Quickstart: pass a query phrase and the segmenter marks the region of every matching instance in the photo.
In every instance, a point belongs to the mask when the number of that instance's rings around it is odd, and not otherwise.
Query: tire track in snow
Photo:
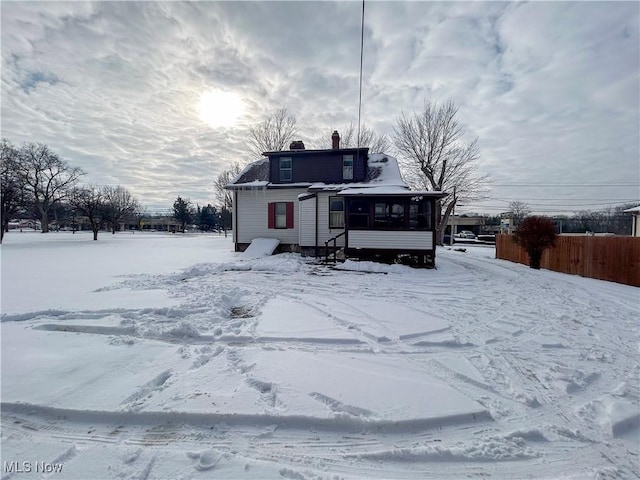
[[[3,415],[20,418],[62,420],[66,422],[120,426],[125,425],[131,426],[184,424],[206,426],[214,426],[221,423],[243,427],[254,426],[284,425],[293,429],[312,429],[320,431],[342,432],[383,431],[390,433],[409,433],[460,425],[490,422],[491,418],[487,415],[477,414],[472,415],[465,414],[444,416],[436,418],[418,418],[403,420],[371,418],[371,419],[360,416],[338,417],[315,417],[295,414],[290,415],[188,412],[176,411],[139,411],[125,410],[117,411],[68,409],[42,406],[30,404],[2,402]],[[36,424],[43,420],[32,420],[30,424]]]
[[[593,422],[581,418],[576,412],[584,403],[585,396],[592,399],[594,390],[605,396],[610,395],[615,385],[631,376],[631,370],[622,363],[614,371],[626,371],[625,377],[604,378],[600,372],[607,362],[617,361],[604,353],[595,352],[593,368],[585,371],[572,366],[584,364],[585,353],[593,349],[590,343],[576,348],[575,341],[583,337],[566,333],[573,330],[582,332],[585,328],[593,330],[594,339],[607,337],[596,333],[603,328],[609,328],[609,316],[602,316],[603,324],[582,322],[572,329],[580,317],[593,318],[593,311],[598,311],[603,299],[574,285],[570,276],[568,283],[556,282],[554,289],[548,289],[545,283],[540,284],[535,272],[531,272],[519,266],[509,266],[508,268],[519,269],[520,282],[508,283],[506,291],[498,292],[488,283],[486,291],[488,297],[508,299],[501,302],[501,307],[526,304],[532,289],[541,289],[542,293],[533,292],[533,296],[539,296],[547,301],[536,311],[526,312],[519,323],[521,327],[506,349],[498,342],[485,350],[486,355],[494,361],[500,361],[500,366],[492,370],[507,380],[507,386],[517,378],[520,387],[527,391],[529,396],[538,400],[541,406],[530,411],[525,410],[519,415],[515,414],[511,421],[538,424],[545,423],[548,431],[563,432],[568,439],[583,442],[587,439],[575,426],[582,425],[583,431],[600,442],[612,437],[597,427],[593,429]],[[480,366],[480,371],[498,386],[505,383]],[[540,355],[519,355],[520,351],[529,351],[537,343]],[[623,325],[630,325],[631,320],[627,311],[620,313]],[[486,329],[482,324],[477,324],[479,334],[486,334]],[[470,263],[480,263],[484,265],[488,261],[472,259]],[[619,345],[611,345],[611,351],[620,351]],[[573,315],[556,313],[574,311]],[[554,343],[553,337],[560,339],[560,343]],[[514,388],[509,385],[506,394]],[[637,395],[632,393],[632,398],[637,399]],[[537,332],[545,332],[543,337]],[[551,428],[551,424],[561,426]],[[633,354],[629,351],[629,359]]]
[[[466,272],[453,278],[444,274],[435,286],[433,277],[408,282],[405,291],[393,291],[388,276],[372,276],[333,272],[310,281],[304,272],[290,277],[292,297],[312,293],[332,301],[335,296],[334,275],[350,275],[341,294],[379,300],[381,288],[389,293],[389,302],[401,303],[406,299],[452,321],[451,332],[471,344],[462,352],[444,344],[418,347],[411,341],[378,342],[379,338],[364,331],[358,335],[371,355],[409,354],[411,361],[466,395],[501,410],[495,421],[413,430],[394,429],[374,422],[323,423],[316,420],[266,414],[252,417],[200,417],[166,412],[166,416],[153,417],[154,411],[122,419],[109,413],[82,419],[82,412],[52,412],[28,415],[30,428],[13,426],[12,404],[2,404],[3,434],[24,438],[53,439],[81,444],[145,446],[164,453],[176,447],[203,452],[202,446],[280,465],[286,474],[311,476],[313,472],[329,471],[333,474],[374,478],[382,473],[393,478],[458,478],[461,474],[519,479],[533,473],[541,477],[575,476],[585,472],[612,478],[638,478],[637,471],[628,465],[630,456],[615,455],[616,439],[604,434],[598,424],[585,431],[572,411],[582,405],[584,392],[610,393],[615,385],[638,374],[632,365],[625,366],[626,355],[608,355],[606,350],[615,346],[600,343],[597,348],[585,342],[574,349],[598,367],[612,366],[612,378],[601,377],[587,382],[592,370],[570,368],[581,359],[551,345],[573,341],[572,334],[588,327],[595,337],[607,338],[599,322],[583,322],[581,317],[596,309],[601,298],[567,285],[550,290],[521,266],[514,267],[482,260],[448,258],[442,263],[455,263]],[[185,306],[172,312],[150,311],[113,312],[141,329],[141,342],[166,332],[157,325],[173,326],[181,320],[192,326],[197,334],[156,339],[181,344],[190,349],[216,342],[228,352],[234,351],[241,364],[243,347],[248,345],[316,351],[345,351],[356,346],[321,344],[315,339],[304,340],[259,338],[255,334],[255,317],[266,300],[282,291],[282,278],[261,274],[260,292],[250,292],[245,283],[247,272],[227,272],[219,286],[212,287],[205,275],[169,285],[166,278],[157,278],[155,285],[169,286],[173,295],[184,297]],[[437,361],[452,355],[465,355],[490,385],[489,390]],[[609,311],[609,317],[619,317],[623,327],[617,341],[623,344],[632,322],[623,303]],[[487,447],[487,460],[468,461],[453,454]],[[528,305],[527,288],[546,301],[519,313],[518,305]],[[231,318],[229,309],[244,305],[254,318]],[[504,448],[514,454],[501,462],[491,458],[491,448]],[[579,387],[570,391],[553,386],[562,375]],[[57,321],[79,317],[82,312],[68,312],[64,315],[50,315]],[[528,458],[518,457],[518,446],[538,454]],[[638,388],[630,383],[627,394],[632,401],[638,397]],[[541,352],[531,358],[517,353],[538,348]],[[47,424],[55,413],[68,419],[55,424]],[[481,291],[471,294],[464,289],[472,289],[477,282],[484,284]],[[148,465],[147,477],[154,465],[150,460],[135,474],[142,474]],[[495,282],[494,275],[509,275],[509,282]],[[251,381],[250,365],[240,365],[247,379]],[[540,406],[528,405],[527,398],[537,399]],[[348,319],[337,325],[350,331]],[[270,382],[265,378],[255,387],[260,389]],[[315,305],[328,316],[332,310]],[[524,425],[530,430],[511,434]],[[551,340],[536,338],[541,331]],[[475,313],[469,315],[469,304],[474,305]],[[45,312],[36,321],[47,320]],[[498,332],[497,321],[505,328]],[[567,318],[555,314],[560,309]]]

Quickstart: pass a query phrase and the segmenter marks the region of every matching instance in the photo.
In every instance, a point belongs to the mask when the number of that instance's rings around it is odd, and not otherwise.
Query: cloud
[[[361,3],[355,2],[97,2],[90,3],[4,2],[2,8],[2,95],[1,118],[3,135],[15,143],[39,140],[88,172],[88,182],[124,184],[146,204],[170,206],[178,193],[200,203],[213,202],[212,179],[233,161],[246,160],[247,127],[284,105],[299,119],[301,139],[309,142],[322,133],[357,121],[359,85]],[[419,110],[425,99],[441,101],[451,97],[460,108],[459,115],[470,140],[478,136],[482,150],[481,169],[502,184],[559,181],[567,183],[629,183],[629,178],[640,180],[639,58],[638,3],[544,2],[518,3],[478,2],[368,2],[365,9],[363,121],[382,133],[390,133],[399,113]],[[197,107],[201,94],[215,89],[237,93],[245,103],[245,112],[233,128],[210,129],[199,117]],[[622,188],[558,191],[556,197],[639,198],[638,186]],[[495,186],[492,195],[499,198],[526,193],[528,197],[542,196],[541,191]],[[495,200],[484,204],[497,209]]]

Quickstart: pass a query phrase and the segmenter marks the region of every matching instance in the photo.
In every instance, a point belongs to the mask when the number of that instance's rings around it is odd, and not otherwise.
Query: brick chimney
[[[332,139],[332,149],[334,149],[335,150],[340,148],[340,137],[338,132],[335,129],[331,137]]]
[[[303,142],[299,140],[295,141],[291,141],[289,149],[292,150],[305,150],[305,147]]]

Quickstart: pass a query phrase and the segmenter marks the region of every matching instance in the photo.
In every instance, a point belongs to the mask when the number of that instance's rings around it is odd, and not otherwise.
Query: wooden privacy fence
[[[640,237],[606,237],[584,236],[557,236],[555,247],[545,250],[541,260],[541,268],[560,272],[636,286],[640,286]],[[513,242],[513,235],[496,235],[496,258],[529,265],[528,255],[524,249]]]

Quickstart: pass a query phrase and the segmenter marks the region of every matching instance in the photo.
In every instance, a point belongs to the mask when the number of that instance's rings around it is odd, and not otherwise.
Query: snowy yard
[[[623,479],[640,477],[640,371],[639,348],[640,289],[530,268],[494,259],[493,247],[468,246],[466,253],[440,248],[435,271],[348,261],[336,270],[293,254],[254,258],[233,252],[231,240],[217,235],[104,234],[94,243],[89,234],[11,232],[2,246],[1,479],[230,479],[447,478]]]

